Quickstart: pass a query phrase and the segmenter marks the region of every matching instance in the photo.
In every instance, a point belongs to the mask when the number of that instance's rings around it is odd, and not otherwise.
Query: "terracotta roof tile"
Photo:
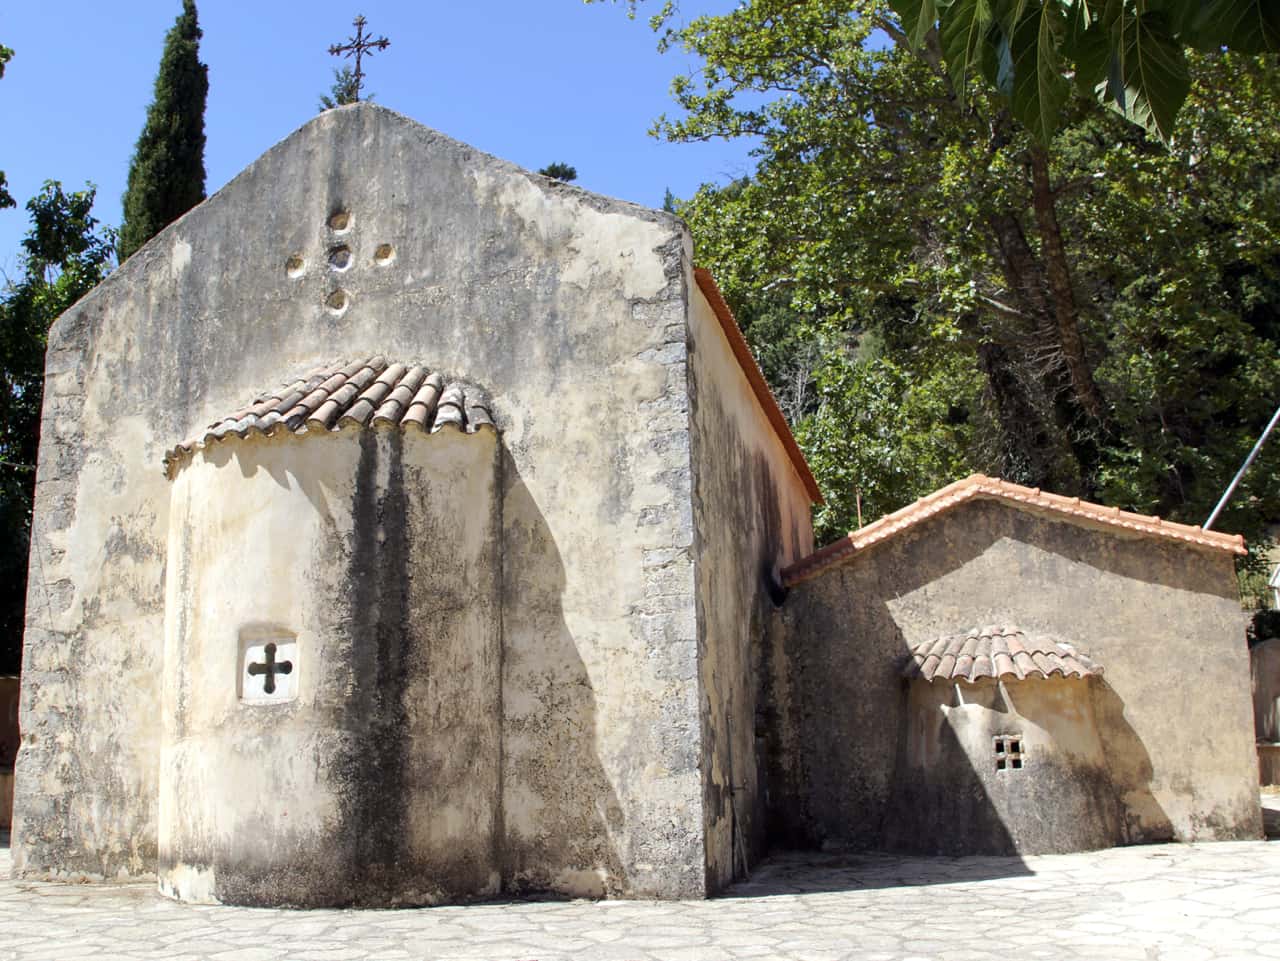
[[[1044,636],[1028,636],[1014,626],[989,626],[925,641],[915,646],[904,662],[903,677],[933,680],[973,682],[983,678],[1045,678],[1055,675],[1082,678],[1102,674],[1102,667],[1067,642]]]
[[[252,434],[269,435],[284,430],[298,434],[367,426],[412,428],[433,434],[446,425],[468,434],[484,428],[496,430],[487,399],[481,390],[461,382],[447,383],[439,372],[432,372],[419,365],[390,364],[381,356],[321,368],[263,395],[241,409],[199,431],[166,453],[163,467],[170,478],[193,452],[232,437],[244,438]]]
[[[816,504],[825,503],[820,489],[792,432],[721,292],[709,271],[704,268],[694,268],[695,280],[720,324],[734,356],[743,372],[765,415],[782,444],[812,502]]]
[[[1127,530],[1138,534],[1159,537],[1242,555],[1246,553],[1243,537],[1163,520],[1159,517],[1137,514],[1027,487],[976,474],[941,489],[817,551],[782,571],[783,583],[789,587],[815,576],[862,550],[968,501],[976,499],[990,499],[1091,524]]]

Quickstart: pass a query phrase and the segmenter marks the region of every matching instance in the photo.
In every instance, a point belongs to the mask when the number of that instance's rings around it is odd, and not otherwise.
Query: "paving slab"
[[[876,854],[783,854],[771,858],[725,896],[707,901],[516,901],[396,911],[301,911],[184,905],[163,898],[152,884],[56,884],[12,879],[9,850],[0,847],[0,961],[66,961],[77,957],[103,961],[399,961],[738,961],[745,958],[784,961],[1082,961],[1222,961],[1280,958],[1280,843],[1260,842],[1132,847],[1082,854],[1017,858],[915,858]]]

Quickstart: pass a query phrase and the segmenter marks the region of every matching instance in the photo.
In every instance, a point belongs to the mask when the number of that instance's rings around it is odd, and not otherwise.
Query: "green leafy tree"
[[[975,80],[1000,93],[1014,114],[1043,145],[1069,120],[1063,110],[1075,90],[1093,98],[1168,142],[1177,115],[1191,88],[1188,52],[1212,53],[1226,49],[1243,54],[1280,53],[1280,5],[1271,0],[889,0],[897,16],[878,25],[894,42],[912,45],[934,66],[948,71],[958,92]],[[663,36],[663,45],[688,38],[686,32],[671,25],[679,4],[666,0],[649,21]],[[780,0],[767,5],[783,20],[806,3]],[[625,0],[633,17],[641,0]]]
[[[577,179],[578,174],[575,167],[563,162],[554,162],[538,170],[539,174],[564,182],[571,182]]]
[[[152,237],[205,198],[204,117],[208,88],[207,68],[199,59],[199,41],[202,36],[194,0],[183,0],[183,10],[168,33],[145,126],[136,144],[123,200],[124,216],[119,238],[121,260],[125,260]]]
[[[944,63],[914,45],[889,6],[869,0],[749,0],[724,16],[702,17],[679,29],[659,15],[663,45],[681,44],[702,61],[701,70],[672,84],[682,113],[658,122],[656,132],[672,141],[753,136],[758,165],[752,177],[702,189],[680,209],[694,233],[698,260],[715,272],[834,502],[820,521],[828,532],[857,524],[847,492],[860,489],[866,520],[970,469],[1194,523],[1202,521],[1273,410],[1280,370],[1280,179],[1273,159],[1280,154],[1280,78],[1274,61],[1231,54],[1188,55],[1191,88],[1172,150],[1075,90],[1062,106],[1063,131],[1046,146],[1015,118],[1007,101],[987,85],[962,89]],[[1219,526],[1255,535],[1280,515],[1280,445],[1268,450]],[[894,459],[888,474],[866,462],[868,449]],[[881,413],[874,418],[850,416],[864,407]]]
[[[1245,53],[1280,52],[1280,5],[1271,0],[892,0],[908,41],[947,67],[959,90],[973,77],[982,77],[1007,98],[1013,112],[1042,143],[1048,143],[1064,121],[1063,111],[1074,86],[1167,141],[1172,137],[1175,119],[1190,90],[1192,78],[1186,48],[1207,53],[1224,49]]]
[[[22,278],[9,283],[0,297],[0,673],[15,673],[19,668],[24,615],[31,514],[43,389],[44,357],[47,330],[54,320],[98,283],[110,270],[114,238],[112,230],[102,227],[92,215],[94,187],[67,194],[59,183],[50,181],[26,206],[32,224],[22,244]]]
[[[4,171],[0,170],[0,209],[17,206],[7,189],[7,183]],[[12,49],[0,44],[0,79],[3,78],[6,64],[12,59],[15,53]]]
[[[319,107],[320,112],[338,107],[355,103],[361,101],[359,85],[353,69],[349,66],[344,66],[340,69],[334,68],[334,78],[329,94],[320,96]],[[374,95],[368,94],[365,99],[372,100]]]
[[[974,447],[974,425],[967,411],[980,401],[979,379],[971,363],[957,353],[939,355],[938,362],[914,371],[879,353],[857,357],[835,351],[815,373],[816,396],[813,414],[801,420],[796,433],[815,475],[821,478],[826,502],[819,508],[813,521],[818,542],[832,541],[852,529],[927,494],[968,473],[965,454]]]

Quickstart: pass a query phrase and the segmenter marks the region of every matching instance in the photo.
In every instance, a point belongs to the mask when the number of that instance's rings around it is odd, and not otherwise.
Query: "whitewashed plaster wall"
[[[763,806],[770,752],[778,749],[761,733],[773,724],[772,703],[780,679],[774,677],[774,662],[767,656],[765,632],[781,590],[779,570],[812,552],[811,495],[782,441],[752,392],[751,386],[707,297],[691,278],[690,341],[690,392],[692,409],[693,507],[701,700],[707,884],[712,891],[745,874],[767,848],[767,816]],[[656,578],[687,560],[655,552],[646,561]]]
[[[1093,706],[1092,679],[1036,676],[1020,681],[1011,676],[998,683],[988,678],[976,683],[914,680],[908,684],[906,721],[893,788],[891,808],[911,812],[910,817],[886,818],[886,842],[890,848],[953,856],[1064,853],[1102,848],[1124,843],[1119,795],[1111,777]]]
[[[198,452],[176,472],[169,529],[159,814],[160,889],[185,900],[275,905],[422,904],[496,894],[500,887],[497,840],[500,829],[500,537],[496,434],[488,428],[469,435],[448,427],[430,435],[418,430],[360,430],[227,441]],[[272,691],[264,690],[265,650],[272,643]]]

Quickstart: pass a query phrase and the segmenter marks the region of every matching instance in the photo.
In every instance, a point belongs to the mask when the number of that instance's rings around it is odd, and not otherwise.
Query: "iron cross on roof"
[[[375,51],[385,50],[391,41],[384,37],[373,39],[363,33],[367,21],[363,15],[358,15],[352,22],[356,29],[356,35],[349,38],[347,43],[342,45],[330,45],[329,54],[346,58],[355,57],[354,83],[355,87],[355,99],[359,101],[363,77],[362,58],[367,54],[371,55]]]

